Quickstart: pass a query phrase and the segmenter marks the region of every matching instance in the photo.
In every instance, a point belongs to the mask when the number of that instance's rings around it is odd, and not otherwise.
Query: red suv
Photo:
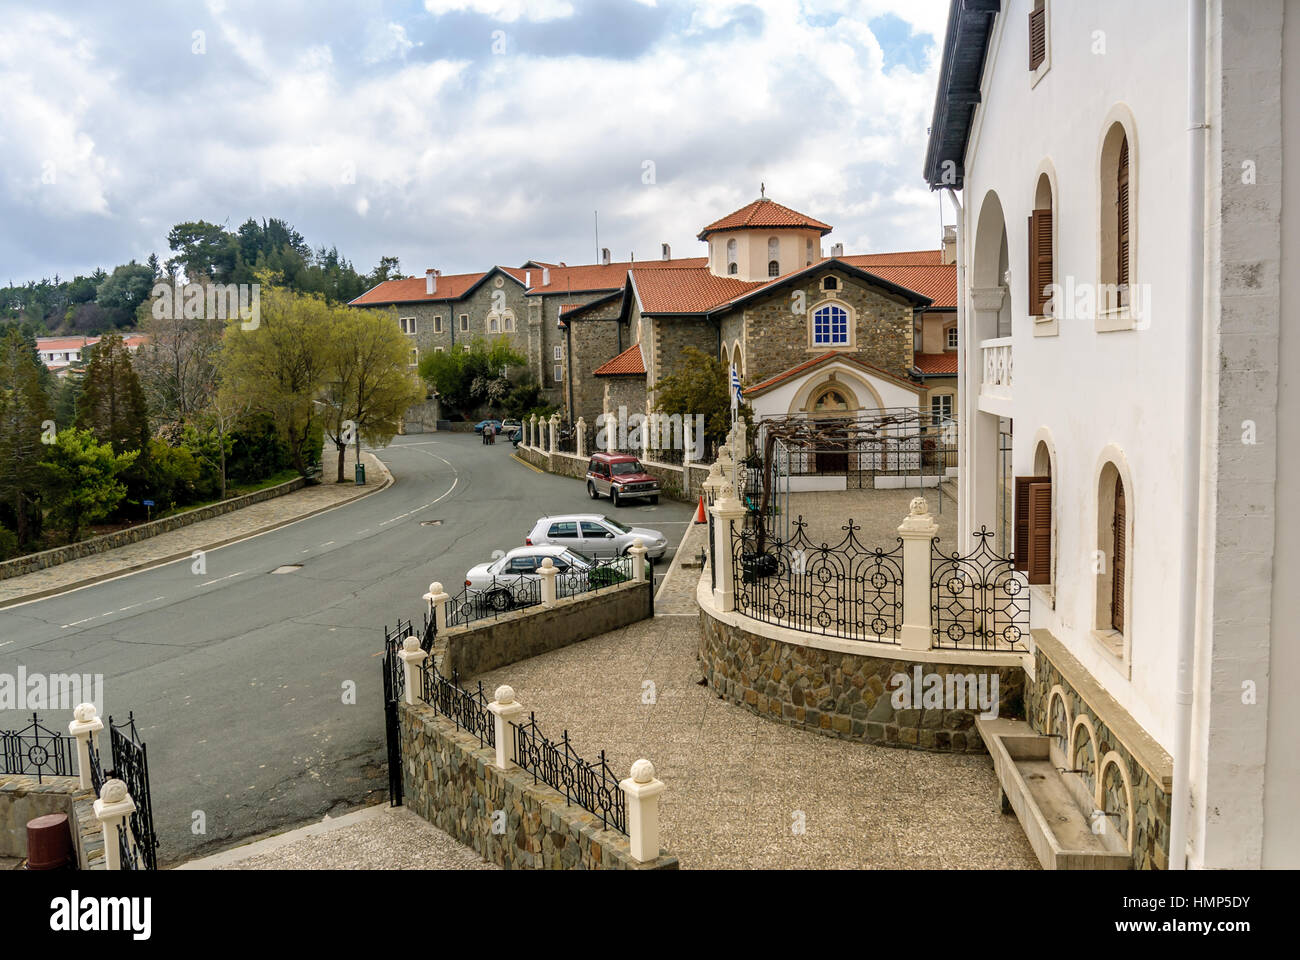
[[[614,507],[627,499],[647,498],[651,504],[657,504],[660,492],[659,481],[646,472],[635,456],[617,453],[598,453],[591,458],[586,477],[589,496],[596,500],[603,494],[608,494]]]

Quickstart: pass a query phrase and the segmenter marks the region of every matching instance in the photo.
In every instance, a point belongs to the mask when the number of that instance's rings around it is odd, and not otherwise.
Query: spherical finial
[[[126,783],[119,779],[109,779],[103,785],[100,792],[100,799],[106,803],[113,804],[122,802],[128,795],[128,788]]]
[[[429,590],[430,594],[436,596],[443,593],[443,585],[439,582],[434,581],[430,583]]]
[[[912,499],[910,503],[910,511],[911,515],[916,516],[925,515],[929,513],[927,500],[923,497],[918,496]]]
[[[418,638],[413,635],[405,638],[403,642],[403,650],[412,653],[420,649],[420,642]]]
[[[550,569],[554,568],[554,564],[550,556],[544,558],[541,565],[543,569]]]
[[[515,699],[515,691],[511,686],[502,684],[496,689],[494,694],[494,698],[497,703],[504,705],[513,703]]]
[[[652,763],[647,759],[642,758],[634,762],[631,767],[630,773],[633,781],[639,784],[646,784],[651,782],[655,776],[655,769]]]
[[[96,719],[97,715],[96,707],[91,703],[81,703],[74,710],[74,719],[79,723],[89,723]]]

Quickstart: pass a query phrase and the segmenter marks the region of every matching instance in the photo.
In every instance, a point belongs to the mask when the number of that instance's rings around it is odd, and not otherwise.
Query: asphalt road
[[[605,512],[634,524],[662,530],[675,545],[693,513],[689,505],[662,500],[657,506],[592,504],[579,481],[537,473],[513,459],[508,441],[485,447],[474,435],[434,434],[399,438],[378,453],[396,479],[386,491],[259,536],[208,552],[202,573],[187,559],[49,598],[0,610],[0,672],[103,674],[104,712],[120,719],[133,710],[148,751],[160,862],[168,865],[386,796],[381,667],[382,628],[402,617],[420,618],[423,594],[432,580],[442,581],[452,593],[470,566],[521,543],[538,516],[562,512]],[[0,729],[21,726],[31,716],[0,710]],[[46,725],[65,730],[71,709],[41,715]],[[290,572],[272,573],[283,565],[302,565]],[[655,566],[665,572],[671,553]]]

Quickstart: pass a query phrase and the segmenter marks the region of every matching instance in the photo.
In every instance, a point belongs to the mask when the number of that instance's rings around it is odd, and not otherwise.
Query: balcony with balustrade
[[[1013,355],[1012,338],[1008,336],[980,341],[981,367],[981,378],[978,405],[981,410],[1001,416],[1011,416],[1013,365]]]

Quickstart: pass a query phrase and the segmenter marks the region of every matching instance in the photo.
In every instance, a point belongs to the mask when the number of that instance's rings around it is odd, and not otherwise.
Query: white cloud
[[[391,21],[383,24],[372,24],[367,31],[367,40],[361,56],[366,63],[373,64],[403,58],[415,46],[408,37],[405,28],[400,24]]]
[[[485,15],[504,22],[513,22],[522,18],[529,21],[542,21],[571,17],[574,13],[574,6],[567,0],[424,0],[425,9],[436,16],[452,12],[471,12]]]

